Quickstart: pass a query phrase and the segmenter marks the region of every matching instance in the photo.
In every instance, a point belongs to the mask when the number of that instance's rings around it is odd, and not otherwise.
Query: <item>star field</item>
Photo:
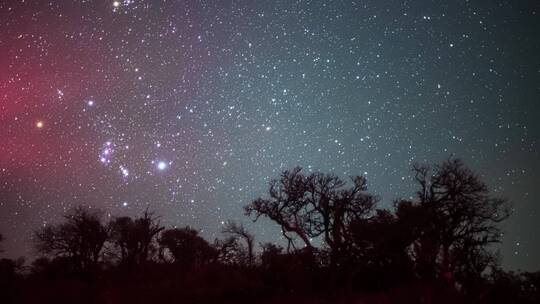
[[[266,192],[268,182],[284,169],[299,165],[310,171],[332,172],[341,176],[364,174],[372,192],[382,197],[381,207],[389,207],[394,199],[413,195],[411,164],[415,162],[438,162],[456,154],[481,175],[496,195],[510,198],[514,205],[514,216],[506,223],[501,250],[503,265],[513,269],[539,269],[540,247],[535,233],[540,219],[539,194],[535,187],[540,178],[539,138],[540,63],[539,6],[531,1],[212,1],[89,0],[83,1],[3,1],[0,5],[0,231],[7,240],[2,244],[8,256],[31,255],[31,231],[56,220],[71,206],[86,205],[105,210],[106,216],[139,214],[149,206],[168,225],[189,225],[199,228],[208,239],[221,236],[219,230],[228,219],[244,221],[260,241],[279,241],[279,230],[269,222],[252,223],[243,215],[242,206]]]

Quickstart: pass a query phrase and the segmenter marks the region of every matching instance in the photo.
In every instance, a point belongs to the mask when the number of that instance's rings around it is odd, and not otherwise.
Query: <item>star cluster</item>
[[[5,234],[8,255],[31,255],[30,231],[57,219],[71,206],[84,205],[105,210],[107,216],[140,214],[147,207],[156,211],[167,225],[189,225],[200,228],[208,238],[218,237],[222,224],[229,219],[245,221],[241,207],[266,191],[268,181],[284,169],[299,165],[310,171],[322,170],[343,176],[361,174],[367,176],[371,190],[382,197],[382,206],[390,207],[393,199],[414,195],[410,167],[413,162],[437,162],[456,154],[480,174],[495,194],[512,199],[515,213],[507,224],[502,249],[504,265],[511,268],[539,268],[540,247],[534,236],[540,210],[535,186],[540,177],[539,139],[540,49],[538,5],[524,1],[218,1],[130,0],[40,1],[0,2],[0,233]],[[270,222],[249,225],[260,240],[279,241],[279,233]]]

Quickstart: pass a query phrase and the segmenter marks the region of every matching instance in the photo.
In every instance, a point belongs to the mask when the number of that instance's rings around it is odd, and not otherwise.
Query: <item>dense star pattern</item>
[[[141,214],[148,206],[162,216],[164,224],[198,227],[208,239],[217,236],[228,219],[243,221],[259,240],[279,241],[280,233],[275,226],[263,221],[253,225],[243,215],[242,206],[266,191],[268,182],[284,169],[299,165],[310,171],[333,172],[341,176],[361,174],[367,177],[370,190],[382,198],[382,206],[390,206],[393,199],[412,195],[412,162],[437,162],[455,154],[480,173],[494,193],[514,201],[514,214],[505,227],[502,247],[503,265],[510,268],[539,269],[540,248],[535,233],[540,219],[539,192],[535,187],[540,178],[539,142],[540,49],[538,5],[533,1],[217,1],[130,0],[42,1],[1,1],[0,12],[0,231],[5,237],[4,248],[9,256],[31,255],[31,230],[55,221],[71,206],[86,205],[105,210],[107,216]]]

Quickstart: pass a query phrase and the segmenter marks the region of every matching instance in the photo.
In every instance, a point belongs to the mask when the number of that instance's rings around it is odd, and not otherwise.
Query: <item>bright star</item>
[[[157,164],[157,168],[162,171],[163,169],[164,171],[167,167],[167,163],[163,161],[159,161]]]
[[[127,177],[129,176],[129,172],[128,169],[124,168],[126,167],[120,166],[120,170],[123,176],[123,177]]]
[[[43,128],[44,124],[42,121],[37,121],[36,123],[36,127],[39,128]]]

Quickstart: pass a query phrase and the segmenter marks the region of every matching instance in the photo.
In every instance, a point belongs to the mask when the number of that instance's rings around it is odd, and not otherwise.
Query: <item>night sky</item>
[[[4,0],[0,2],[0,232],[5,236],[3,256],[33,256],[31,234],[38,227],[58,221],[69,207],[83,205],[104,210],[104,216],[138,215],[148,207],[162,217],[162,224],[198,227],[209,241],[219,236],[224,220],[241,220],[256,234],[257,242],[280,240],[278,226],[263,220],[253,224],[243,213],[242,206],[267,192],[267,183],[282,170],[298,165],[309,171],[332,172],[342,176],[366,174],[371,191],[381,197],[380,207],[390,207],[393,199],[414,195],[410,165],[415,162],[437,163],[454,154],[479,173],[495,195],[511,199],[515,214],[503,225],[505,233],[501,247],[502,264],[509,269],[539,270],[540,266],[540,192],[538,186],[540,179],[540,11],[538,1],[219,1],[142,0],[16,1]]]

